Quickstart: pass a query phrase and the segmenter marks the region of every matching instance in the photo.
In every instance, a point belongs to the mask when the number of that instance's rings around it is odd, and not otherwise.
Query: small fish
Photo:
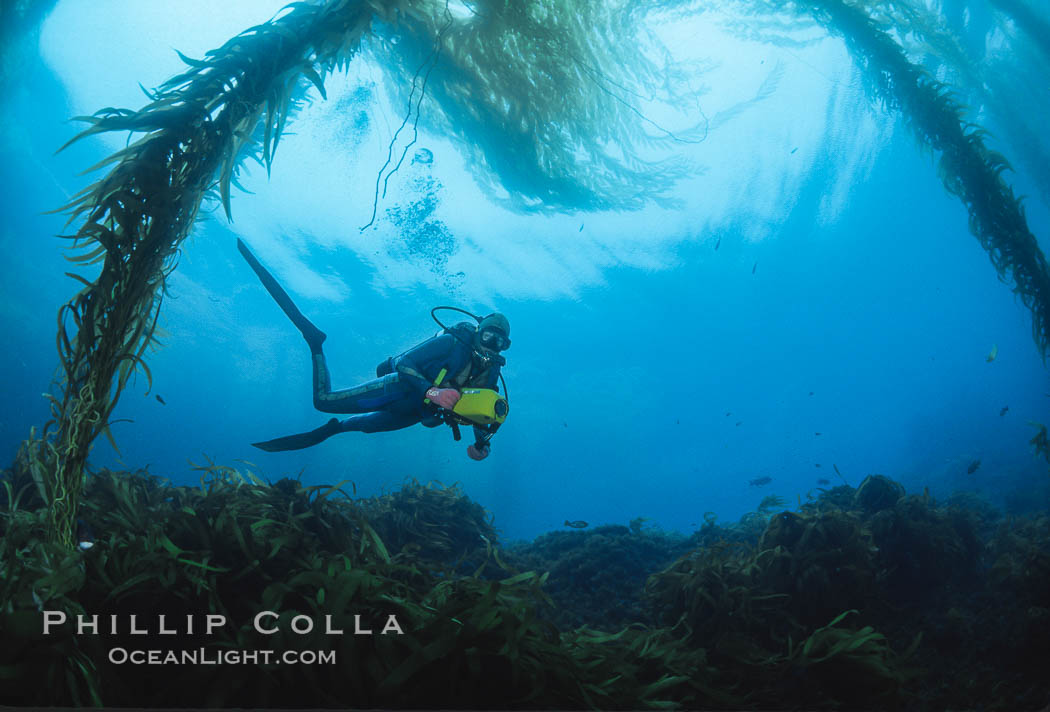
[[[999,416],[1003,416],[1008,412],[1009,408],[1008,406],[1004,406],[1000,411]]]
[[[566,427],[567,429],[568,425],[567,422],[564,422],[563,420],[563,427]]]
[[[815,463],[815,467],[818,468],[822,467],[823,466],[819,463]]]
[[[576,520],[572,521],[566,520],[565,519],[564,526],[573,528],[577,529],[581,529],[585,528],[589,526],[588,522],[581,520]]]
[[[986,357],[986,362],[991,362],[995,360],[997,356],[998,351],[997,344],[993,344],[992,349]]]
[[[680,419],[676,419],[676,425],[680,425]]]
[[[762,486],[768,484],[772,482],[772,478],[768,476],[764,476],[756,479],[749,480],[749,485],[754,486]]]
[[[815,436],[820,436],[821,434],[821,432],[815,432]]]
[[[731,415],[731,412],[726,412],[725,415],[727,417]],[[1050,395],[1049,393],[1048,395]]]
[[[714,248],[715,251],[717,251],[720,245],[721,239],[720,235],[717,239],[716,244]]]
[[[790,154],[794,154],[798,149],[798,147],[796,147],[791,150]]]
[[[738,421],[734,424],[737,426],[740,426],[742,423],[742,421]]]
[[[167,405],[164,399],[158,394],[154,396],[158,402],[163,405]]]
[[[580,227],[579,228],[578,232],[582,232],[584,228],[584,223],[581,223]]]
[[[814,392],[810,391],[809,394],[809,396],[813,396],[814,394]]]
[[[967,469],[967,474],[972,474],[978,470],[981,464],[981,459],[976,459],[970,463]]]
[[[830,483],[829,479],[824,478],[820,478],[816,480],[819,485],[829,485]]]
[[[756,261],[753,266],[752,270],[751,271],[752,274],[756,274],[755,273],[757,266],[757,261]]]

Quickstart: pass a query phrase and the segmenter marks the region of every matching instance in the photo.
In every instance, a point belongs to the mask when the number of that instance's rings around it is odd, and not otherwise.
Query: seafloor
[[[2,641],[0,648],[0,704],[42,706],[455,708],[926,709],[1036,710],[1050,703],[1046,671],[1050,647],[1050,520],[1046,513],[1007,517],[971,494],[939,502],[878,475],[857,487],[837,486],[788,511],[778,498],[767,498],[759,510],[730,525],[708,519],[692,536],[663,533],[642,521],[545,534],[534,541],[502,544],[489,514],[455,487],[407,482],[400,490],[377,498],[357,498],[345,487],[304,487],[288,478],[269,485],[221,467],[210,468],[198,488],[172,486],[146,473],[99,471],[89,476],[79,517],[93,531],[94,547],[73,551],[47,541],[46,508],[26,468],[16,461],[0,488]],[[334,651],[335,664],[172,663],[185,650],[214,658],[225,651]],[[168,664],[113,663],[113,651],[159,650]],[[70,622],[42,635],[43,611],[65,611]],[[76,614],[99,616],[98,633],[77,633]],[[275,634],[262,634],[252,623],[259,611],[270,611]],[[292,631],[295,616],[317,623],[309,634]],[[206,634],[207,614],[224,616],[225,624]],[[379,633],[393,615],[403,632]],[[131,632],[131,614],[146,634]],[[173,633],[162,633],[159,613]]]

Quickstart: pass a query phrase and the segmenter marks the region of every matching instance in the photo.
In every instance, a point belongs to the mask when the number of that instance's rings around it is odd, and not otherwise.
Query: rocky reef
[[[96,472],[88,478],[80,517],[93,536],[93,547],[71,551],[46,540],[44,509],[30,475],[17,465],[0,480],[0,622],[0,703],[21,705],[634,709],[663,708],[1038,709],[1048,702],[1040,661],[1050,654],[1050,516],[1005,517],[971,495],[939,503],[927,494],[911,495],[888,477],[870,476],[859,487],[837,486],[789,511],[771,501],[736,523],[718,524],[712,516],[690,537],[634,522],[543,535],[532,542],[501,544],[491,516],[456,487],[407,481],[397,492],[361,499],[341,485],[305,487],[289,478],[270,484],[227,468],[209,466],[199,487],[177,487],[145,472]],[[248,651],[297,652],[308,665],[253,659],[247,664],[175,664],[173,660]],[[157,650],[169,664],[122,664],[116,652]],[[67,619],[43,636],[44,612]],[[78,618],[99,621],[87,634],[76,628]],[[205,631],[207,615],[221,616],[221,625]]]

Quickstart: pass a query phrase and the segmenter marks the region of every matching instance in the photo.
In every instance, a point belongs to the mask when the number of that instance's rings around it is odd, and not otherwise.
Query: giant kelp
[[[964,93],[970,91],[973,104],[987,103],[1011,133],[1014,144],[1033,168],[1031,177],[1046,195],[1048,185],[1037,157],[1043,153],[1041,147],[1023,138],[1038,135],[1038,124],[1021,121],[1015,104],[1024,97],[1000,79],[1017,73],[1018,58],[990,66],[968,53],[958,38],[947,29],[939,6],[920,3],[867,0],[795,0],[789,3],[748,0],[733,4],[744,8],[749,17],[734,24],[734,32],[776,44],[792,45],[813,20],[834,35],[841,36],[862,73],[872,99],[893,111],[899,111],[924,150],[939,155],[939,174],[946,189],[961,200],[968,212],[970,230],[988,254],[1001,280],[1013,283],[1014,291],[1031,313],[1034,342],[1045,360],[1050,339],[1050,275],[1045,256],[1028,226],[1023,204],[1003,175],[1011,167],[1003,155],[989,147],[989,134],[969,119]],[[999,8],[1010,17],[1003,30],[1020,25],[1031,40],[1043,25],[1024,2],[1002,2]],[[1009,51],[1019,55],[1027,45],[1019,42],[1010,46]],[[694,9],[699,3],[668,2],[672,6]],[[928,61],[927,68],[908,55]],[[793,25],[787,17],[792,12],[797,18]],[[1032,75],[1037,82],[1042,78],[1036,70]]]
[[[311,84],[324,96],[324,76],[354,58],[365,36],[377,36],[383,46],[404,45],[412,63],[411,47],[424,46],[456,66],[455,79],[435,80],[433,93],[449,122],[467,132],[475,127],[473,109],[487,107],[483,118],[512,139],[543,127],[542,139],[529,138],[536,150],[511,162],[490,157],[488,163],[513,193],[536,203],[586,205],[581,195],[604,196],[606,208],[620,203],[607,195],[620,184],[619,201],[634,201],[645,170],[623,168],[603,150],[608,142],[625,149],[632,143],[627,118],[638,118],[619,105],[607,81],[622,89],[631,68],[614,71],[618,37],[629,32],[632,15],[612,12],[599,2],[568,6],[538,0],[477,6],[476,20],[458,41],[446,3],[433,0],[333,0],[319,4],[296,3],[269,22],[250,28],[200,59],[183,58],[190,68],[149,93],[150,103],[138,111],[110,107],[83,119],[92,125],[75,138],[119,130],[142,136],[95,167],[114,166],[104,178],[80,192],[69,204],[70,222],[83,221],[71,237],[77,263],[103,265],[94,282],[71,273],[84,287],[59,313],[58,348],[62,366],[61,393],[51,399],[55,426],[26,445],[39,471],[52,473],[47,483],[52,535],[69,546],[86,457],[97,435],[108,432],[108,419],[131,375],[140,368],[149,376],[143,356],[153,340],[167,276],[176,266],[179,247],[194,225],[203,199],[213,188],[231,220],[230,190],[240,158],[256,152],[268,171],[295,100]],[[534,45],[525,47],[519,21],[539,31]],[[514,176],[531,173],[544,178],[515,183]],[[549,73],[561,66],[555,77],[559,91],[552,91]],[[580,151],[590,154],[590,163],[578,161]],[[618,156],[630,165],[630,151]]]
[[[1013,279],[1015,293],[1031,312],[1033,338],[1044,360],[1050,343],[1050,270],[1045,257],[1028,226],[1022,204],[1001,174],[1010,167],[1004,156],[986,147],[986,132],[964,120],[964,108],[954,99],[951,89],[909,60],[898,42],[862,10],[841,0],[804,0],[795,4],[800,12],[811,13],[821,24],[844,38],[855,60],[864,72],[874,96],[891,109],[899,109],[923,147],[940,154],[940,175],[946,189],[961,199],[969,213],[970,230],[989,254],[994,267],[1002,280]]]
[[[69,203],[70,221],[84,220],[72,237],[74,247],[84,250],[73,261],[89,264],[102,261],[101,272],[94,282],[72,274],[85,286],[59,313],[58,345],[64,376],[61,396],[52,399],[56,430],[31,446],[37,462],[51,463],[48,497],[54,536],[69,545],[85,460],[94,438],[108,430],[108,417],[136,367],[146,368],[142,357],[153,339],[167,275],[175,268],[179,245],[193,227],[204,195],[216,183],[229,216],[229,187],[239,155],[264,117],[263,157],[268,166],[287,115],[288,104],[304,74],[320,85],[314,62],[325,68],[346,61],[372,16],[357,4],[335,3],[319,8],[304,6],[269,24],[246,31],[151,94],[152,102],[140,111],[106,109],[87,119],[92,125],[77,138],[105,131],[126,131],[145,135],[99,164],[117,164],[103,179],[83,190]]]
[[[1044,202],[1050,204],[1050,180],[1042,169],[1050,160],[1041,138],[1040,112],[1020,110],[1024,105],[1044,103],[1050,96],[1044,81],[1048,34],[1042,30],[1046,25],[1024,0],[1004,0],[1000,2],[977,4],[962,2],[951,3],[885,2],[881,0],[851,0],[849,5],[864,13],[874,25],[891,34],[906,57],[951,90],[956,105],[982,117],[983,124],[997,124],[1001,129],[994,138],[1010,147],[1013,159],[1027,169],[1025,178],[1035,183]],[[785,9],[779,4],[759,2],[762,12],[774,13]],[[784,38],[772,32],[769,41],[783,42]],[[751,24],[760,25],[764,18],[755,16]],[[796,21],[804,22],[806,18],[800,15]],[[991,11],[993,4],[999,12]]]
[[[384,64],[395,69],[401,79],[391,84],[403,101],[412,102],[418,77],[426,79],[428,121],[442,133],[456,135],[472,163],[483,169],[474,173],[494,197],[517,209],[535,211],[637,208],[662,195],[687,168],[675,159],[650,164],[636,157],[634,145],[694,139],[669,133],[642,116],[634,102],[641,90],[672,102],[678,98],[667,89],[670,82],[651,59],[640,19],[642,8],[626,1],[598,2],[591,0],[485,0],[469,4],[470,17],[452,23],[439,13],[416,13],[401,19],[394,32],[377,35],[376,50]]]

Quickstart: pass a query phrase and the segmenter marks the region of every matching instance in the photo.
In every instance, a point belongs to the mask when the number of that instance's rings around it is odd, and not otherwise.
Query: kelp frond
[[[1001,280],[1013,280],[1013,290],[1031,312],[1033,338],[1045,362],[1050,341],[1050,270],[1045,257],[1028,226],[1022,204],[1001,174],[1010,167],[1004,157],[987,147],[984,130],[963,120],[963,107],[956,101],[948,87],[911,62],[898,42],[863,11],[841,0],[802,0],[797,3],[798,10],[809,13],[830,30],[843,36],[855,60],[868,78],[873,94],[889,108],[900,110],[923,147],[940,154],[940,174],[947,190],[961,199],[968,211],[970,230],[987,252]]]
[[[688,171],[686,166],[674,160],[647,164],[635,149],[682,139],[652,124],[635,106],[637,95],[652,95],[667,77],[658,78],[658,69],[643,51],[641,11],[629,3],[592,0],[483,0],[471,4],[472,16],[449,23],[442,12],[411,11],[378,35],[375,50],[384,64],[395,68],[400,78],[392,83],[402,102],[411,99],[417,83],[413,81],[434,51],[434,37],[440,37],[441,57],[427,72],[425,118],[442,133],[453,134],[478,170],[473,173],[492,196],[521,211],[633,209],[663,197],[664,192]],[[444,8],[444,2],[436,0],[431,5]]]
[[[52,518],[56,537],[70,545],[84,462],[93,439],[107,431],[107,421],[130,377],[139,369],[150,379],[142,356],[153,340],[167,276],[176,267],[179,245],[194,226],[203,197],[216,185],[227,215],[231,217],[229,188],[239,159],[251,145],[258,126],[262,126],[263,162],[269,167],[285,122],[305,81],[320,87],[322,74],[349,61],[372,17],[368,6],[347,0],[320,6],[297,4],[273,21],[248,29],[199,61],[185,58],[190,68],[149,94],[152,101],[140,111],[108,108],[83,119],[91,125],[72,140],[103,132],[122,131],[145,134],[97,166],[113,166],[105,177],[78,194],[67,207],[71,221],[83,221],[72,237],[76,262],[102,262],[101,273],[93,283],[77,276],[84,288],[59,311],[58,349],[63,368],[62,396],[53,400],[53,415],[59,426],[47,446],[52,452],[54,491]]]

